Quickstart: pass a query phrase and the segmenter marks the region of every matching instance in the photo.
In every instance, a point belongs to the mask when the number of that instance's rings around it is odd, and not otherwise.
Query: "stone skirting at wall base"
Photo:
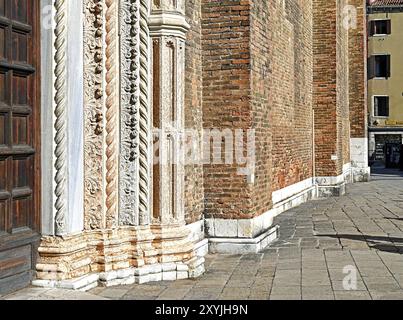
[[[318,198],[337,197],[343,196],[346,192],[346,182],[342,182],[334,185],[318,185]]]
[[[210,253],[242,254],[247,253],[257,253],[264,249],[278,238],[278,233],[279,227],[275,226],[270,228],[262,234],[254,238],[209,238],[209,249]]]
[[[343,196],[346,192],[346,184],[354,182],[368,181],[370,174],[370,169],[364,169],[352,168],[350,163],[343,166],[343,173],[336,177],[321,177],[311,178],[272,193],[273,208],[262,215],[251,219],[219,219],[211,218],[205,219],[205,233],[209,240],[209,251],[212,253],[231,253],[229,254],[256,253],[263,249],[277,238],[279,231],[277,227],[273,225],[273,219],[280,214],[313,199],[334,196]]]
[[[343,165],[343,172],[341,175],[334,177],[316,177],[316,181],[318,188],[318,198],[335,197],[343,196],[346,192],[346,184],[353,182],[353,175],[351,167],[351,163]]]
[[[370,167],[362,168],[356,167],[358,168],[353,167],[352,170],[353,181],[354,183],[363,182],[369,182],[371,179],[371,169]]]
[[[317,197],[317,187],[313,183],[313,178],[283,189],[273,194],[274,205],[273,208],[262,215],[251,219],[218,219],[210,218],[205,220],[206,228],[206,235],[209,239],[209,251],[212,253],[228,253],[232,254],[255,253],[260,251],[277,239],[279,234],[279,230],[277,226],[273,226],[273,221],[276,216],[288,210]]]
[[[192,230],[200,228],[200,221],[196,224],[188,226],[181,225],[175,226],[129,227],[116,230],[86,232],[73,236],[56,238],[52,237],[43,238],[39,251],[39,259],[36,267],[37,271],[37,278],[33,281],[33,285],[44,287],[54,287],[78,290],[88,290],[99,285],[108,286],[166,280],[173,280],[197,277],[204,273],[204,256],[208,250],[208,239],[200,239],[200,234],[193,234]]]
[[[311,183],[307,188],[280,201],[276,203],[274,201],[274,206],[272,210],[270,210],[273,217],[275,217],[282,213],[300,205],[316,198],[317,198],[318,190],[317,185]],[[309,179],[312,180],[314,179]]]

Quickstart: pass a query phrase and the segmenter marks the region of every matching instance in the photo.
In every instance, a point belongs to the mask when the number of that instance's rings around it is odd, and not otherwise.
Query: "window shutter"
[[[370,36],[373,36],[375,33],[375,21],[371,21],[370,20],[369,25]]]
[[[386,57],[386,78],[390,78],[391,76],[391,57],[392,56],[388,55]]]
[[[386,101],[385,112],[385,116],[389,117],[390,113],[390,98],[388,97],[386,97]]]
[[[391,20],[387,20],[386,25],[387,30],[387,34],[390,35],[391,33]]]
[[[368,79],[373,79],[375,76],[375,56],[370,56],[368,59]]]

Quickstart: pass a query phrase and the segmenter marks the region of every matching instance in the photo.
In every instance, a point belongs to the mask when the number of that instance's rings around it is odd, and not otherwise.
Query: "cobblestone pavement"
[[[135,300],[148,299],[196,299],[217,300],[270,299],[274,300],[283,299],[293,300],[298,299],[403,299],[403,174],[390,175],[386,171],[375,176],[372,182],[352,185],[348,186],[348,193],[344,197],[313,201],[284,213],[277,218],[275,223],[280,225],[280,238],[277,242],[260,254],[236,255],[209,255],[206,259],[206,273],[198,279],[105,288],[96,288],[87,293],[79,293],[65,290],[28,288],[5,298],[10,299],[131,299]],[[346,290],[343,280],[356,274],[356,290]],[[344,281],[348,285],[354,285],[354,282]]]

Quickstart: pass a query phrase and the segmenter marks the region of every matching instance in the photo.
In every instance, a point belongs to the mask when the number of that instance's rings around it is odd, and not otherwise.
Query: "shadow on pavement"
[[[388,220],[403,221],[403,218],[391,218],[386,217],[384,218]]]
[[[366,235],[351,235],[347,234],[329,235],[322,234],[316,236],[321,237],[327,237],[339,239],[346,239],[350,240],[366,242],[371,249],[375,249],[381,251],[392,253],[403,254],[403,245],[396,245],[396,243],[403,243],[403,238],[391,237],[372,236]]]

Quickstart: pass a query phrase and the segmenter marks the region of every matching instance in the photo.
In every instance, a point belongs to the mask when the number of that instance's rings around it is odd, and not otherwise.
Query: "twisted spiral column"
[[[139,109],[140,121],[139,125],[140,127],[139,138],[140,136],[139,152],[139,219],[140,225],[145,225],[150,222],[149,195],[149,176],[150,172],[149,163],[150,128],[149,99],[149,68],[148,64],[149,50],[149,30],[148,28],[149,0],[140,0],[140,107]]]
[[[55,40],[55,47],[56,51],[54,59],[55,61],[55,95],[54,99],[56,104],[55,111],[55,139],[55,167],[56,171],[55,178],[55,195],[56,199],[55,204],[56,213],[55,218],[55,235],[63,235],[66,231],[67,203],[67,99],[66,101],[67,93],[67,16],[67,0],[55,0],[56,17]]]
[[[106,228],[114,228],[117,224],[118,190],[118,143],[117,136],[119,125],[118,120],[117,83],[117,78],[118,74],[116,57],[118,40],[117,27],[118,5],[118,1],[114,0],[106,0],[107,11],[106,12],[106,101],[106,187]]]

